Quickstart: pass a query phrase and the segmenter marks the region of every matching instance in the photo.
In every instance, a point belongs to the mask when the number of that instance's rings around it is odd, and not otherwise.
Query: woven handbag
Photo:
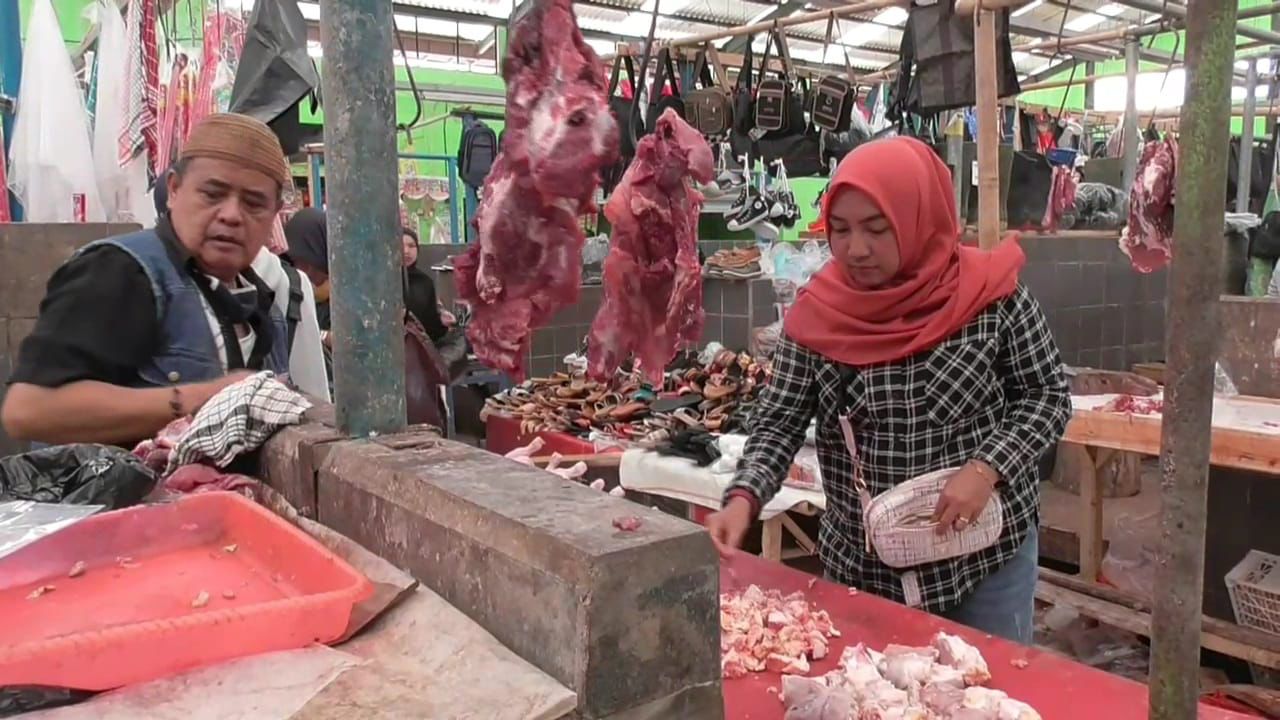
[[[999,540],[1003,527],[1003,505],[998,493],[994,493],[976,521],[962,530],[949,529],[940,536],[932,515],[947,482],[960,468],[947,468],[916,477],[872,498],[863,475],[851,425],[847,416],[840,416],[841,429],[854,466],[854,482],[859,498],[867,547],[888,567],[903,569],[971,554],[992,546]],[[919,605],[919,590],[914,571],[903,574],[903,583],[908,605]]]

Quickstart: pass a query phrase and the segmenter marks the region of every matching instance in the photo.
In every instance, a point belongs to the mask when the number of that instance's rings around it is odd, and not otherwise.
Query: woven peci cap
[[[219,113],[208,116],[193,129],[180,154],[181,161],[196,158],[214,158],[238,163],[260,172],[277,181],[282,188],[290,185],[290,169],[277,136],[265,123],[245,115],[229,113]]]

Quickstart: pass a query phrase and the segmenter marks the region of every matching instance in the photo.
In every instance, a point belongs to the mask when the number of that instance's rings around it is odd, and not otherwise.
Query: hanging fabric
[[[155,223],[155,208],[149,188],[147,157],[145,153],[137,155],[122,165],[119,156],[119,141],[125,121],[128,61],[126,55],[127,42],[125,22],[113,0],[101,0],[97,3],[99,28],[98,49],[95,58],[97,81],[97,97],[93,128],[93,165],[107,220],[113,222],[136,222],[148,227]]]
[[[32,6],[23,55],[24,79],[20,89],[11,147],[12,175],[10,183],[23,208],[27,222],[100,222],[105,219],[93,166],[85,105],[51,0],[35,0]]]
[[[906,113],[923,116],[957,108],[971,106],[976,103],[976,90],[973,17],[954,13],[954,0],[939,0],[936,4],[912,7],[903,34],[900,49],[900,71],[891,106],[891,117],[900,121]],[[998,97],[1003,98],[1018,94],[1020,89],[1008,33],[1008,9],[998,12],[996,33],[999,38],[997,53]]]
[[[183,80],[189,60],[185,53],[179,52],[174,56],[170,71],[170,77],[159,122],[158,152],[156,164],[157,168],[168,168],[179,152],[175,145],[185,138],[185,134],[178,128]]]
[[[242,58],[237,68],[229,110],[258,119],[269,125],[279,138],[285,153],[291,155],[299,150],[303,133],[300,123],[298,105],[304,98],[311,97],[312,107],[318,107],[319,76],[308,51],[307,22],[296,3],[283,0],[260,0],[254,5],[246,33]]]
[[[158,150],[157,113],[159,86],[159,60],[156,31],[157,19],[157,0],[128,0],[125,24],[126,33],[125,104],[124,123],[121,127],[119,142],[119,161],[122,166],[140,154],[149,159],[151,170],[157,174],[164,169],[154,165]]]

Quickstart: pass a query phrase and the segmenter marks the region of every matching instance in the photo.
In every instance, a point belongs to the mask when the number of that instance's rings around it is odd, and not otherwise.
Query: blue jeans
[[[969,596],[956,607],[942,614],[945,618],[995,636],[1026,645],[1032,644],[1034,628],[1034,596],[1038,575],[1038,528],[1032,527],[1018,550],[1002,567],[979,582]]]

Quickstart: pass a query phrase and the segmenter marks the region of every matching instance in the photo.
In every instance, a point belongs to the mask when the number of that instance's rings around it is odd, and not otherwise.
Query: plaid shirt
[[[820,558],[832,579],[903,603],[905,596],[899,572],[883,564],[866,546],[850,454],[842,438],[838,418],[847,413],[852,424],[865,479],[873,496],[920,475],[979,459],[991,465],[1002,477],[997,489],[1005,505],[1005,528],[997,544],[975,554],[915,567],[924,609],[939,614],[957,606],[985,576],[997,569],[1016,552],[1028,531],[1039,521],[1038,460],[1062,436],[1071,413],[1070,397],[1058,350],[1039,305],[1022,285],[1011,296],[996,302],[932,350],[894,362],[858,368],[843,365],[803,348],[784,335],[775,351],[771,381],[763,391],[749,424],[751,433],[736,477],[726,494],[744,488],[764,503],[778,492],[811,418],[816,416],[818,452],[827,504],[820,531]]]

